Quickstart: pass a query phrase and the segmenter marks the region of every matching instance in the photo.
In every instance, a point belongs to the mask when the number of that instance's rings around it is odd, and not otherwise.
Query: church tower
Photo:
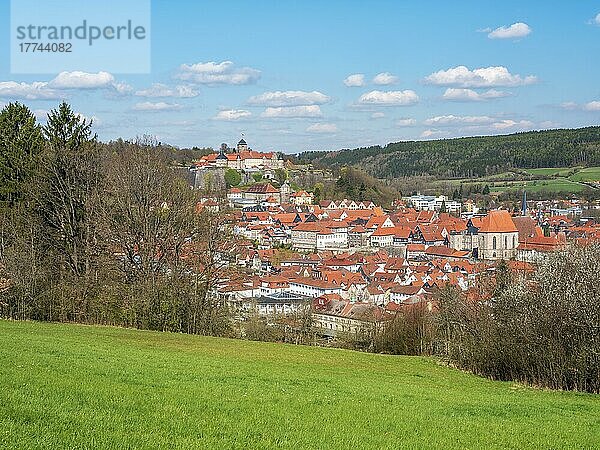
[[[281,203],[289,203],[291,191],[291,188],[287,180],[280,186],[280,191]]]

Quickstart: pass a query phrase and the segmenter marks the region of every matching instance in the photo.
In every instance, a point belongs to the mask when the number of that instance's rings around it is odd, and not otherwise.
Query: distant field
[[[592,181],[600,181],[600,167],[592,167],[586,168],[580,170],[573,175],[569,177],[570,180],[575,181],[585,181],[583,182]]]
[[[589,167],[585,168],[579,167],[573,168],[549,168],[529,169],[525,169],[525,171],[533,175],[542,176],[547,176],[568,177],[568,179],[575,182],[600,181],[600,167]]]
[[[531,175],[534,179],[530,179],[524,180],[523,175],[516,172],[504,172],[499,174],[491,175],[485,177],[441,180],[436,180],[432,182],[432,187],[439,189],[449,185],[458,187],[461,184],[468,185],[476,184],[481,187],[487,183],[490,187],[491,191],[500,192],[512,190],[521,190],[525,184],[529,192],[538,192],[543,191],[569,193],[579,193],[589,187],[581,183],[596,181],[600,181],[600,167],[594,167],[584,168],[580,167],[570,168],[565,167],[561,168],[548,168],[524,169],[523,171]],[[516,181],[501,181],[513,178],[512,179]],[[538,177],[544,177],[544,179],[535,179]]]
[[[565,177],[569,175],[575,168],[538,168],[536,169],[524,169],[524,171],[533,175],[544,176],[553,176],[555,175],[561,177]]]
[[[584,190],[585,186],[565,178],[556,178],[558,179],[541,180],[522,182],[524,181],[503,183],[498,183],[489,188],[494,191],[522,190],[525,183],[528,192],[538,192],[542,191],[553,192],[578,193]]]
[[[470,449],[499,448],[597,448],[600,441],[600,397],[588,394],[542,391],[505,382],[494,382],[439,365],[433,359],[377,355],[346,351],[98,327],[0,321],[0,448],[239,448],[388,449],[407,448]]]

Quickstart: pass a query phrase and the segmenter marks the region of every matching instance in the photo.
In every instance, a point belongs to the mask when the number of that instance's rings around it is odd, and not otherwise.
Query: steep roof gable
[[[499,233],[518,232],[517,228],[514,223],[510,214],[505,210],[493,210],[488,213],[488,215],[483,218],[481,222],[481,227],[479,227],[479,233]]]

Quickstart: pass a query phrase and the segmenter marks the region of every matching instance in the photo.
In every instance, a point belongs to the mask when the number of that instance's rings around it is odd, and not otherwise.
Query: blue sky
[[[245,1],[204,2],[153,0],[152,4],[151,49],[151,73],[138,75],[102,72],[24,75],[10,74],[8,30],[0,48],[0,105],[18,99],[37,112],[40,119],[64,97],[80,113],[95,120],[97,133],[102,140],[146,134],[156,135],[161,141],[180,146],[217,146],[222,142],[235,143],[243,132],[253,149],[293,153],[306,150],[349,148],[405,140],[506,133],[534,129],[598,125],[600,120],[600,1],[557,2],[339,1]],[[0,2],[1,29],[10,29],[8,2]]]

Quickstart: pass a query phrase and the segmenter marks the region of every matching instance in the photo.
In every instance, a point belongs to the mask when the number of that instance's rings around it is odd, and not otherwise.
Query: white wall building
[[[444,203],[447,212],[454,213],[461,213],[462,205],[461,203],[450,199],[446,196],[430,196],[418,194],[403,199],[409,202],[416,210],[433,211],[440,211]]]

